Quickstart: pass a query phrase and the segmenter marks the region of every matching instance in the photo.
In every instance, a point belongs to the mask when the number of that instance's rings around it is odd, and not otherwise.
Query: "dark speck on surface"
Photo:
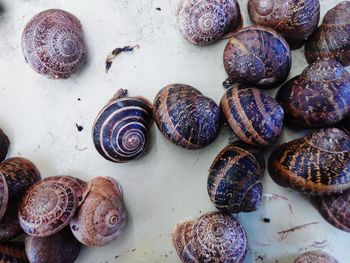
[[[263,222],[268,223],[270,223],[270,219],[268,218],[263,218]]]
[[[81,132],[84,128],[84,127],[76,123],[75,125],[76,125],[78,131]]]
[[[117,258],[121,257],[121,255],[117,255],[116,257],[115,255],[115,259],[119,259]]]
[[[81,101],[81,98],[76,99],[79,101]]]
[[[156,8],[157,11],[161,11],[161,8],[159,7]]]
[[[132,252],[136,251],[136,248],[135,248],[130,251]]]

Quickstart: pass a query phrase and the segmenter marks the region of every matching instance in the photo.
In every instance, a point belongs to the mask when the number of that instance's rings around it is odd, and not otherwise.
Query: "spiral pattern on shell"
[[[296,49],[303,45],[306,40],[316,30],[320,16],[320,5],[319,0],[301,0],[297,1],[289,0],[248,0],[248,10],[250,18],[256,24],[272,28],[281,34],[287,41],[292,49]]]
[[[327,12],[321,25],[307,42],[305,46],[305,55],[307,60],[310,64],[319,59],[328,58],[335,58],[345,66],[350,66],[350,1],[343,1]]]
[[[10,143],[9,139],[8,138],[4,132],[0,129],[0,162],[2,162],[6,158],[8,151]]]
[[[255,88],[230,88],[224,95],[221,100],[220,104],[222,112],[226,120],[233,131],[238,138],[248,144],[258,147],[266,146],[274,143],[278,139],[282,132],[283,128],[284,112],[282,107],[273,99],[265,95],[259,90]]]
[[[211,99],[205,96],[196,89],[188,85],[180,84],[172,84],[163,88],[157,95],[154,100],[153,114],[156,124],[165,137],[173,143],[187,149],[197,149],[205,147],[215,140],[219,133],[220,129],[220,121],[221,119],[219,106]]]
[[[272,178],[277,184],[311,195],[327,195],[336,193],[340,193],[350,188],[350,137],[344,132],[336,128],[325,128],[310,132],[307,136],[281,145],[274,150],[271,155],[269,161],[269,171]]]
[[[339,262],[332,256],[322,251],[309,251],[311,252],[307,252],[299,256],[294,262],[295,263],[337,263]]]
[[[63,10],[57,9],[51,9],[42,12],[36,15],[29,21],[24,30],[22,36],[22,48],[25,59],[34,70],[47,77],[57,79],[67,78],[79,69],[84,62],[86,50],[84,40],[84,35],[80,21],[73,15]]]
[[[99,113],[93,126],[93,141],[98,152],[107,160],[118,163],[126,162],[137,158],[143,154],[149,145],[150,137],[150,131],[149,131],[153,121],[152,116],[152,110],[149,102],[142,98],[125,97],[127,92],[126,90],[119,90],[111,101]]]
[[[277,32],[272,29],[259,26],[253,26],[251,27],[247,27],[237,31],[229,41],[224,50],[224,66],[229,78],[227,82],[232,83],[236,82],[249,85],[255,85],[260,88],[267,88],[277,86],[285,81],[288,75],[291,67],[291,53],[288,43]]]
[[[233,32],[242,27],[243,22],[238,2],[235,0],[181,0],[178,7],[177,14],[177,20],[180,30],[186,39],[190,42],[197,45],[207,45],[222,37],[229,37]]]
[[[24,244],[19,242],[7,242],[5,243],[0,243],[0,262],[8,263],[6,262],[15,263],[27,263],[29,262],[27,258],[25,253]]]
[[[71,229],[75,237],[83,244],[87,246],[103,246],[115,240],[121,233],[126,223],[127,214],[123,202],[121,188],[117,181],[108,177],[96,177],[91,181],[92,185],[91,191],[71,221],[70,224]]]
[[[320,60],[307,67],[300,76],[297,76],[288,81],[278,92],[276,99],[283,107],[287,118],[297,125],[309,128],[319,128],[335,124],[347,116],[350,112],[350,75],[340,63],[333,59],[328,60]]]

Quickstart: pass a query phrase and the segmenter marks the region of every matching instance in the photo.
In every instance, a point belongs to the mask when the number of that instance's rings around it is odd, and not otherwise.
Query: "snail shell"
[[[209,197],[216,208],[225,212],[234,213],[255,211],[260,207],[263,189],[262,180],[265,166],[263,153],[253,147],[239,141],[226,147],[217,155],[210,168],[207,186]]]
[[[8,242],[4,243],[0,243],[0,262],[7,263],[29,263],[25,253],[24,244],[19,242]]]
[[[287,41],[292,49],[296,49],[303,45],[306,40],[316,30],[320,16],[320,5],[319,0],[301,0],[297,1],[289,0],[248,0],[248,10],[250,18],[256,24],[272,28],[281,34]]]
[[[20,226],[18,218],[18,211],[19,203],[18,205],[19,200],[13,200],[13,201],[9,203],[8,207],[4,216],[3,217],[0,221],[0,242],[8,241],[13,239],[23,233],[23,232]]]
[[[258,147],[266,146],[274,143],[278,139],[282,132],[283,128],[284,111],[282,107],[273,99],[265,95],[259,90],[255,88],[230,88],[223,96],[220,103],[221,109],[226,120],[237,137],[241,140],[251,145]]]
[[[231,83],[237,82],[243,84],[254,85],[260,88],[268,88],[277,86],[283,83],[289,73],[291,65],[291,55],[288,43],[274,30],[270,28],[259,26],[253,26],[244,28],[236,32],[226,45],[224,53],[224,65],[226,72],[229,77],[226,82]]]
[[[90,192],[70,223],[71,230],[76,238],[83,244],[87,246],[103,246],[115,240],[121,233],[126,223],[126,216],[127,216],[122,197],[122,191],[118,182],[109,177],[96,177],[91,181],[92,187]]]
[[[322,251],[309,251],[311,252],[307,252],[299,256],[294,262],[295,263],[338,263],[338,261],[332,256]]]
[[[196,89],[188,85],[180,84],[172,84],[163,88],[157,95],[154,100],[153,116],[158,127],[165,137],[173,143],[187,149],[197,149],[205,147],[215,140],[219,133],[220,129],[220,123],[221,119],[219,106],[211,99],[205,96]]]
[[[31,263],[72,263],[76,260],[79,255],[81,246],[79,242],[75,239],[68,226],[66,228],[59,232],[49,237],[40,237],[26,236],[25,241],[25,251],[28,258]]]
[[[0,162],[2,162],[6,158],[8,151],[8,147],[9,149],[10,142],[8,138],[4,132],[0,129]]]
[[[207,45],[222,37],[229,37],[233,32],[242,27],[243,23],[239,5],[236,0],[181,0],[178,7],[177,14],[177,20],[180,30],[186,39],[190,42],[197,45]]]
[[[336,128],[326,128],[310,132],[307,136],[281,145],[274,150],[271,155],[269,161],[269,171],[272,178],[277,184],[311,195],[327,195],[342,192],[350,188],[350,137],[344,132]]]
[[[350,73],[347,72],[340,63],[333,59],[328,60],[320,60],[314,63],[305,69],[300,76],[297,76],[288,81],[278,92],[276,99],[282,106],[288,119],[297,125],[309,128],[319,128],[332,125],[340,121],[348,115],[350,111]]]
[[[310,64],[319,59],[326,58],[335,58],[345,66],[350,66],[350,1],[343,1],[327,12],[321,25],[307,42],[305,46],[305,55],[307,60]]]
[[[2,219],[6,211],[8,203],[8,199],[9,195],[8,191],[8,187],[4,176],[0,174],[0,220]]]
[[[86,52],[82,27],[80,21],[73,15],[63,10],[55,9],[51,9],[42,12],[36,15],[29,21],[24,30],[22,36],[22,49],[25,59],[34,70],[46,77],[56,79],[69,78],[71,74],[75,72],[80,68],[84,61]]]
[[[118,163],[126,162],[134,159],[143,154],[149,145],[150,135],[150,128],[153,122],[151,104],[142,98],[138,98],[126,97],[127,90],[120,89],[113,98],[99,113],[93,126],[93,141],[98,152],[107,160]]]

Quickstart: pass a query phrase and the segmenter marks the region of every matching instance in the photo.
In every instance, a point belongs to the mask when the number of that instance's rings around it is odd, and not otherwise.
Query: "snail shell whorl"
[[[5,243],[0,243],[0,262],[8,263],[6,262],[15,263],[27,263],[29,262],[27,258],[25,253],[24,244],[19,242],[7,242]]]
[[[288,76],[291,66],[291,52],[288,44],[277,32],[272,29],[259,26],[253,26],[244,28],[235,33],[226,46],[224,52],[224,66],[231,82],[236,82],[249,85],[256,85],[257,87],[266,88],[277,86],[282,83]]]
[[[143,154],[149,145],[150,135],[149,129],[152,124],[152,110],[150,104],[146,100],[139,98],[125,97],[127,91],[121,90],[117,94],[101,111],[97,117],[93,127],[93,138],[96,149],[104,158],[110,161],[120,163],[132,160]]]
[[[307,252],[299,256],[294,262],[295,263],[338,263],[338,261],[332,256],[322,251],[309,251],[311,252]]]
[[[248,10],[250,18],[254,23],[272,28],[281,34],[288,42],[292,49],[299,48],[316,29],[320,18],[320,5],[319,0],[301,0],[297,1],[289,0],[248,0]]]
[[[81,24],[77,18],[71,14],[63,10],[55,9],[51,9],[42,12],[36,15],[29,21],[24,30],[22,36],[22,48],[25,59],[35,71],[50,78],[68,78],[73,73],[77,71],[84,61],[86,51],[84,41],[84,36]]]
[[[271,155],[269,161],[269,171],[272,178],[277,184],[311,195],[325,195],[343,192],[350,188],[350,137],[344,132],[336,128],[326,128],[310,132],[306,137],[304,137],[281,145],[274,150]]]
[[[230,88],[223,96],[220,103],[221,109],[228,123],[233,131],[239,139],[249,144],[257,147],[270,145],[276,141],[282,133],[283,127],[284,112],[282,107],[273,99],[263,94],[260,90],[253,88]]]
[[[257,210],[260,207],[263,189],[262,184],[262,179],[265,166],[263,153],[256,149],[242,142],[235,142],[225,148],[217,155],[210,168],[207,187],[209,196],[213,204],[220,210],[231,213],[245,212],[249,212]]]
[[[157,95],[154,100],[153,116],[158,127],[165,137],[173,143],[187,149],[197,149],[202,148],[210,144],[218,136],[220,129],[220,123],[221,119],[219,106],[211,99],[205,96],[196,89],[190,86],[182,84],[171,84],[162,89]]]
[[[0,162],[1,162],[5,159],[7,155],[10,142],[8,138],[4,132],[0,129]]]
[[[335,58],[345,66],[349,66],[350,64],[350,1],[343,1],[327,12],[321,25],[307,42],[305,48],[305,55],[307,60],[310,64],[319,59],[326,58]]]
[[[222,37],[226,37],[225,34],[229,36],[233,32],[242,27],[243,22],[238,2],[235,0],[181,0],[177,12],[177,20],[179,28],[186,39],[190,42],[197,45],[207,45]]]
[[[13,201],[9,203],[6,212],[3,217],[0,221],[0,242],[8,241],[13,239],[23,233],[23,232],[20,226],[18,218],[18,209],[19,203],[18,205],[19,200],[13,200]]]

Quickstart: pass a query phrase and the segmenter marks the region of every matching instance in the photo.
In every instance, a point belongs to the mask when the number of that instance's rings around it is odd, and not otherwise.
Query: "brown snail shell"
[[[0,242],[8,241],[13,239],[23,233],[23,232],[20,226],[18,218],[18,206],[19,208],[18,200],[13,200],[13,201],[9,203],[5,214],[1,220],[0,221]]]
[[[71,232],[70,228],[66,226],[66,228],[59,232],[51,236],[47,237],[40,237],[26,236],[25,241],[25,251],[28,258],[31,263],[73,263],[77,258],[79,256],[81,245],[75,238]]]
[[[272,178],[277,184],[311,195],[327,195],[336,193],[340,193],[350,188],[350,137],[344,132],[336,128],[326,128],[310,132],[307,136],[278,146],[272,153],[269,160],[269,171]]]
[[[92,187],[90,192],[81,206],[71,221],[70,224],[71,229],[75,237],[83,244],[87,246],[103,246],[115,240],[121,233],[126,223],[127,214],[123,203],[122,192],[121,188],[118,182],[112,178],[108,177],[96,177],[91,181]]]
[[[237,137],[244,142],[256,147],[260,147],[267,146],[276,142],[283,130],[284,111],[282,107],[272,98],[265,95],[259,90],[255,88],[230,88],[222,97],[220,104],[223,115],[231,128]]]
[[[272,28],[281,34],[287,41],[292,49],[296,49],[303,45],[306,40],[316,30],[320,16],[320,5],[319,0],[301,0],[297,1],[289,0],[248,0],[248,10],[250,18],[256,24]]]
[[[307,252],[299,256],[294,262],[295,263],[338,263],[338,261],[332,256],[322,251],[309,251],[311,252]]]
[[[8,187],[6,181],[3,175],[0,174],[0,220],[2,219],[6,211],[8,203],[8,196],[9,198]]]
[[[10,143],[9,139],[8,138],[4,132],[0,129],[0,162],[2,162],[6,158],[8,151]]]
[[[29,21],[24,30],[22,36],[22,49],[25,59],[34,70],[43,75],[49,78],[57,79],[68,78],[81,67],[84,62],[86,50],[84,40],[84,35],[80,21],[72,14],[63,10],[57,9],[51,9],[42,12],[36,15]]]
[[[277,101],[281,104],[284,109],[287,119],[297,125],[309,128],[319,128],[335,124],[345,118],[350,113],[350,75],[340,63],[333,59],[328,60],[320,60],[307,67],[300,76],[293,78],[281,87],[276,97]]]
[[[242,27],[243,22],[240,10],[239,3],[235,0],[181,0],[178,7],[177,14],[177,23],[184,37],[190,42],[197,45],[207,45],[220,38],[229,37],[233,32]]]
[[[328,58],[334,58],[336,59],[345,66],[350,66],[350,1],[343,1],[327,12],[321,25],[307,42],[305,46],[305,55],[307,60],[310,64],[319,59]]]
[[[24,244],[19,242],[8,242],[4,243],[0,243],[0,262],[5,263],[29,263],[25,253]]]

